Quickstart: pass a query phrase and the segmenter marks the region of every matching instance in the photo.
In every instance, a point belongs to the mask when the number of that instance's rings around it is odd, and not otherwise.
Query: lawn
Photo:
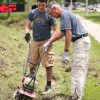
[[[77,11],[72,11],[75,13],[79,15],[84,17],[85,18],[97,23],[100,24],[100,12],[88,12],[88,14],[87,16],[85,12],[76,10]]]
[[[21,86],[22,71],[23,69],[24,63],[26,59],[27,47],[28,45],[24,39],[24,30],[23,25],[25,24],[22,24],[20,17],[16,17],[14,15],[8,19],[2,20],[5,22],[1,23],[5,25],[0,25],[0,100],[12,100],[12,96],[17,86]],[[83,100],[100,100],[100,43],[98,43],[91,35],[92,44],[90,54],[89,66],[89,70],[86,82],[85,93]],[[68,95],[70,95],[70,75],[71,75],[70,71],[65,72],[65,68],[62,67],[62,63],[61,62],[62,56],[64,49],[64,38],[62,38],[62,39],[54,43],[55,61],[55,66],[53,69],[53,79],[52,83],[53,95],[57,93]],[[39,71],[37,77],[38,82],[39,80],[39,84],[34,87],[36,87],[35,89],[38,95],[39,94],[41,97],[41,94],[44,89],[44,87],[46,83],[45,70],[44,68],[40,66]],[[72,45],[71,45],[69,57],[72,58],[72,50],[73,52]],[[13,23],[10,23],[10,21],[14,18],[12,17],[16,18],[17,21]],[[8,25],[5,24],[9,22],[9,26],[11,26],[13,27],[8,27]],[[22,20],[24,16],[24,21],[26,16],[25,14],[22,18]],[[67,66],[65,67],[70,67],[71,65],[71,64]],[[59,100],[64,100],[65,99],[61,99]],[[19,18],[19,22],[18,20],[17,18]],[[36,100],[40,100],[42,99],[38,99]],[[2,22],[1,20],[0,22]],[[56,99],[58,100],[60,99]],[[59,24],[59,21],[58,22]]]

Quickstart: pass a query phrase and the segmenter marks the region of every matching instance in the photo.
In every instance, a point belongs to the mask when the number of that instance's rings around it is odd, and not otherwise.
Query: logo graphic
[[[4,4],[0,5],[0,12],[8,12],[8,5]],[[9,11],[12,12],[17,10],[17,8],[16,4],[10,4],[9,7]]]
[[[25,9],[24,4],[9,4],[9,12],[18,12],[25,11]],[[6,4],[0,4],[0,13],[7,13],[8,11],[8,5]]]

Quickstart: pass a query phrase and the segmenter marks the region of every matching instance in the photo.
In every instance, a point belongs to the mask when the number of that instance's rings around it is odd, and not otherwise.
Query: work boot
[[[42,94],[48,94],[52,92],[51,87],[50,86],[46,86]]]
[[[77,98],[75,98],[71,96],[67,99],[70,100],[78,100],[78,96]]]

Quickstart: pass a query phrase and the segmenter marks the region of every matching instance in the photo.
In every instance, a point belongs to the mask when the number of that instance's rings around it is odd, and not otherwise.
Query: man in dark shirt
[[[31,45],[31,62],[34,62],[36,64],[38,62],[39,58],[43,51],[43,47],[44,43],[46,43],[51,36],[51,29],[53,29],[56,34],[57,28],[57,26],[55,18],[51,17],[46,10],[47,2],[47,0],[37,0],[38,8],[35,9],[31,11],[28,15],[28,17],[25,28],[25,33],[26,31],[25,38],[28,43],[30,40],[30,32],[29,34],[31,24],[33,21],[33,32],[32,37],[33,39]],[[42,59],[42,64],[46,69],[46,73],[47,83],[44,91],[43,94],[46,94],[51,92],[51,88],[52,72],[52,68],[54,65],[54,54],[52,50],[52,44],[47,51],[43,54]],[[30,70],[30,74],[32,74],[35,70],[36,68],[37,67],[32,64],[29,64]]]

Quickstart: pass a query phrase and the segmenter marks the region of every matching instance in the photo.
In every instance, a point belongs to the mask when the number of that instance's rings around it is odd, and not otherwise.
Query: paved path
[[[99,43],[100,41],[100,24],[97,24],[93,22],[82,17],[78,15],[76,15],[80,20],[83,25],[89,34],[90,33]]]

